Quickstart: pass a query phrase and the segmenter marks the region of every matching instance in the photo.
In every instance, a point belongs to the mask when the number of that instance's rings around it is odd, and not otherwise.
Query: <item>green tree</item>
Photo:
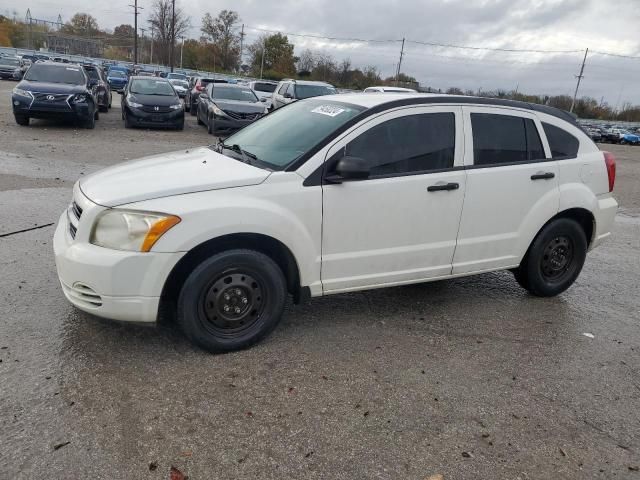
[[[219,53],[216,63],[225,71],[233,71],[237,70],[240,59],[240,36],[234,32],[234,28],[240,20],[236,12],[228,10],[222,10],[215,19],[208,12],[203,16],[201,30],[205,36],[215,44]]]
[[[96,18],[89,14],[85,13],[75,13],[70,21],[64,24],[61,29],[62,32],[72,35],[87,37],[94,37],[99,31],[99,27]]]
[[[294,45],[288,42],[288,36],[277,33],[275,34],[263,36],[248,47],[249,52],[251,56],[251,66],[254,75],[258,75],[261,70],[276,72],[284,76],[295,75],[295,68]],[[263,58],[264,52],[264,63],[262,66]]]

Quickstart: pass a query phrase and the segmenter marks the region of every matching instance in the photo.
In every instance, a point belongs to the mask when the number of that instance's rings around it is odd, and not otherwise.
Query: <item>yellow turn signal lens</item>
[[[154,223],[149,230],[145,238],[141,247],[141,252],[149,252],[153,246],[160,238],[166,232],[181,221],[180,217],[174,216],[170,216]]]

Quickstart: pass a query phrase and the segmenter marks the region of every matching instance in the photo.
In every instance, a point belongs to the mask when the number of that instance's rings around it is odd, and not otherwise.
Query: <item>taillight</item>
[[[196,90],[200,92],[200,91],[204,90],[204,87],[201,85],[196,85]]]
[[[609,192],[612,192],[614,188],[616,173],[616,162],[615,157],[612,153],[608,152],[603,152],[608,176]]]

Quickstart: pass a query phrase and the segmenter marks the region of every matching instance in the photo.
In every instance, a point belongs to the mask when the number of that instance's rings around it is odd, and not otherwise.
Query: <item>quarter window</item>
[[[515,116],[478,113],[472,113],[471,118],[473,134],[474,152],[474,165],[490,165],[541,160],[545,158],[544,151],[535,124],[531,119]]]
[[[365,159],[370,165],[372,177],[417,172],[423,172],[451,168],[454,162],[455,144],[455,113],[431,113],[427,114],[410,115],[390,120],[373,127],[349,143],[346,147],[344,154]]]
[[[571,134],[563,129],[547,123],[542,123],[550,147],[553,159],[563,159],[576,158],[579,147],[579,140]]]
[[[288,87],[288,83],[283,83],[281,87],[279,89],[277,94],[284,95],[285,92],[287,87]]]

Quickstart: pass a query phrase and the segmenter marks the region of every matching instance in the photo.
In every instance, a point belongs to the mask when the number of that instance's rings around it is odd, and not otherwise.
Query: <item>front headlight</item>
[[[171,105],[170,108],[174,110],[179,110],[183,108],[182,102],[177,104]]]
[[[226,116],[228,115],[216,106],[214,106],[213,109],[214,114],[218,116]]]
[[[29,98],[33,98],[31,92],[15,87],[13,90],[13,94],[24,97]]]
[[[87,95],[83,94],[77,94],[72,98],[72,102],[75,103],[83,103],[87,101]]]
[[[101,214],[95,222],[89,243],[103,247],[118,250],[148,252],[164,233],[182,220],[177,216],[154,213],[134,212],[115,209],[110,209]]]
[[[141,108],[143,105],[134,101],[131,100],[132,96],[128,96],[126,100],[128,105],[133,108]]]

